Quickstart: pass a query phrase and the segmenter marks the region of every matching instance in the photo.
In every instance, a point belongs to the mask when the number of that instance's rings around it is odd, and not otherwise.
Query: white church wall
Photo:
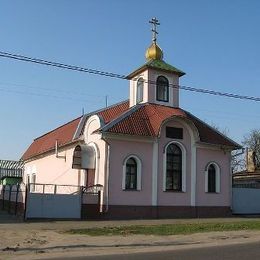
[[[55,151],[41,155],[36,159],[25,163],[25,169],[24,182],[27,183],[28,181],[28,174],[30,177],[30,183],[32,179],[31,177],[35,173],[35,183],[48,184],[71,185],[82,185],[81,175],[83,174],[83,170],[72,169],[72,164],[73,152],[76,145],[77,144],[73,144],[73,145],[65,147],[66,148],[59,149],[58,158],[56,156]],[[66,159],[62,157],[66,157]]]

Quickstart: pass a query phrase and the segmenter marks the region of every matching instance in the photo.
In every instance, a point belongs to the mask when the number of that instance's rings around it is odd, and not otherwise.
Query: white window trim
[[[96,160],[95,161],[95,175],[94,184],[99,184],[99,173],[100,157],[100,151],[98,146],[95,142],[91,142],[89,143],[88,144],[88,145],[93,147],[95,151]],[[86,174],[85,177],[86,179]]]
[[[187,154],[186,149],[183,144],[177,141],[171,141],[165,146],[163,156],[163,191],[166,191],[166,175],[167,153],[167,149],[169,145],[174,144],[178,145],[180,148],[182,152],[182,192],[186,192],[186,162]]]
[[[221,188],[220,182],[221,184],[220,173],[220,169],[219,165],[215,162],[209,162],[206,167],[205,172],[205,192],[208,193],[208,169],[211,164],[214,165],[216,172],[216,190],[215,188],[216,192],[214,193],[220,193],[221,191],[220,186]]]
[[[143,102],[144,98],[144,81],[143,77],[139,77],[139,78],[136,83],[135,99],[135,104],[138,104]],[[137,84],[140,82],[142,82],[142,100],[138,101],[137,99],[138,95],[138,86],[141,86]]]
[[[131,155],[127,156],[124,160],[123,164],[123,168],[122,185],[122,189],[126,191],[129,191],[125,188],[126,172],[126,163],[129,158],[134,158],[136,160],[137,166],[137,186],[136,190],[139,191],[141,190],[141,178],[142,164],[141,160],[135,155]]]

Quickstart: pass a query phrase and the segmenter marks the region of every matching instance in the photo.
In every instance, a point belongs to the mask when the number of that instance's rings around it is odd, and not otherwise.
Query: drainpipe
[[[105,207],[105,212],[108,212],[109,204],[109,170],[110,150],[110,145],[104,136],[102,134],[102,140],[104,140],[106,149],[105,150],[105,160],[105,184],[104,186],[106,198],[105,202],[106,208]]]

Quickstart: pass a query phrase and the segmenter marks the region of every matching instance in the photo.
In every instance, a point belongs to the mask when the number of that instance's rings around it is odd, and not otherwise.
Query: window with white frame
[[[181,191],[182,189],[182,153],[180,148],[175,144],[170,144],[167,148],[166,155],[167,159],[166,160],[166,190]]]
[[[157,79],[156,84],[156,97],[157,101],[169,102],[169,83],[167,78],[163,76],[159,76]]]
[[[124,160],[123,168],[123,172],[122,185],[123,190],[141,190],[141,163],[140,159],[136,156],[133,155],[128,157]]]
[[[220,169],[217,163],[212,162],[207,165],[205,173],[205,192],[210,193],[219,193],[220,191]]]
[[[186,150],[184,146],[179,142],[175,141],[168,144],[165,149],[164,156],[164,185],[163,190],[166,191],[180,191],[185,192],[186,190]]]
[[[143,78],[139,78],[137,82],[136,95],[136,104],[137,104],[143,101],[143,94],[144,82]]]

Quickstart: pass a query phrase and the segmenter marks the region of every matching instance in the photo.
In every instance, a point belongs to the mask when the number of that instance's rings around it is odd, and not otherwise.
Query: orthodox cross
[[[152,35],[152,40],[155,44],[157,39],[156,36],[158,33],[156,29],[156,26],[161,24],[159,22],[156,18],[155,16],[154,18],[153,18],[148,22],[152,24],[152,28],[151,30],[153,34]]]

